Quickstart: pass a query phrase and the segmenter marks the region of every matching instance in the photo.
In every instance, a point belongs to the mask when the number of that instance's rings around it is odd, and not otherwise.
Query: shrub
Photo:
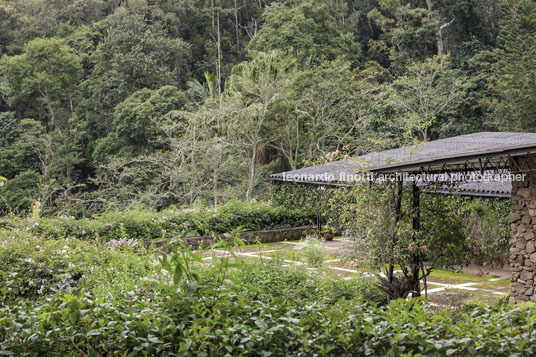
[[[159,268],[153,264],[154,259],[145,252],[134,253],[132,249],[126,248],[114,248],[107,244],[84,241],[72,238],[53,240],[44,240],[35,236],[30,231],[15,229],[10,230],[0,229],[0,300],[10,301],[21,297],[33,299],[61,291],[78,291],[84,288],[98,298],[103,298],[109,301],[122,298],[127,298],[132,291],[140,295],[144,292],[152,296],[152,292],[147,287],[155,284],[139,280],[143,277],[150,277],[152,281],[159,277]]]
[[[26,212],[30,210],[32,203],[37,197],[39,192],[38,189],[40,178],[39,172],[30,171],[26,171],[19,174],[5,183],[0,203],[0,212],[7,212],[11,211],[20,212]]]
[[[126,300],[116,302],[112,304],[86,297],[77,297],[63,295],[38,304],[25,302],[0,308],[0,349],[4,354],[29,355],[151,355],[172,355],[222,356],[231,355],[257,356],[280,355],[307,356],[334,355],[346,356],[383,355],[424,355],[428,356],[463,355],[495,356],[514,355],[534,355],[536,351],[536,337],[533,332],[536,322],[536,313],[524,307],[507,305],[490,307],[478,306],[471,308],[463,318],[455,321],[445,312],[432,313],[422,300],[395,301],[385,308],[381,308],[346,302],[323,306],[316,303],[297,307],[290,300],[273,303],[251,302],[240,298],[220,300],[212,309],[208,309],[199,301],[185,298],[149,304]]]
[[[366,277],[359,277],[348,280],[329,278],[324,285],[324,290],[331,301],[336,302],[340,301],[341,299],[350,300],[357,300],[378,306],[381,306],[387,304],[387,296],[378,288],[374,282],[374,280]]]
[[[299,266],[282,266],[276,261],[271,261],[260,264],[250,264],[243,267],[238,271],[232,271],[236,281],[240,281],[241,287],[241,296],[250,300],[268,302],[279,299],[291,301],[295,304],[301,306],[318,302],[325,304],[334,304],[343,299],[364,302],[371,304],[380,305],[387,303],[385,295],[375,287],[371,280],[361,277],[345,280],[339,277],[327,274],[320,274]]]
[[[0,338],[0,354],[28,356],[45,355],[124,355],[135,356],[158,355],[218,356],[237,355],[249,356],[400,355],[479,355],[483,356],[532,355],[536,354],[536,312],[522,305],[514,306],[504,302],[495,306],[471,305],[450,315],[445,311],[434,312],[422,299],[394,301],[385,306],[385,297],[374,285],[370,279],[360,278],[347,281],[310,271],[303,267],[286,268],[276,263],[240,264],[235,260],[220,266],[228,270],[223,275],[217,266],[181,264],[180,276],[170,268],[164,273],[165,262],[182,263],[200,261],[201,257],[190,251],[170,252],[171,259],[159,252],[160,266],[155,256],[138,250],[135,242],[113,245],[74,239],[43,240],[32,235],[30,231],[12,228],[0,230]],[[23,289],[31,279],[43,279],[43,274],[48,279],[57,281],[56,287],[47,286],[41,294]],[[183,252],[185,259],[172,260]],[[205,286],[192,285],[194,281]],[[63,277],[67,272],[72,278]]]
[[[328,255],[328,251],[323,242],[320,238],[313,236],[308,236],[305,240],[305,245],[301,250],[304,262],[310,266],[316,268],[323,266],[325,260]]]
[[[150,211],[136,210],[121,212],[110,212],[88,219],[76,219],[72,217],[61,216],[54,218],[40,218],[34,228],[37,234],[52,238],[67,237],[76,237],[82,239],[118,240],[122,238],[144,240],[166,237],[169,232],[186,234],[187,233],[211,235],[231,232],[234,228],[242,226],[247,230],[255,230],[285,228],[308,225],[314,221],[314,217],[309,214],[298,209],[290,210],[261,203],[251,203],[231,202],[215,210],[205,209],[167,210],[159,213]]]

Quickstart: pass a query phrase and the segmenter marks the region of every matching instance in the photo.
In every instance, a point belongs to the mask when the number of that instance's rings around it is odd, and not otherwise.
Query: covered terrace
[[[397,149],[375,152],[341,161],[334,162],[271,175],[269,179],[273,181],[293,182],[301,184],[348,186],[354,184],[356,172],[367,171],[373,178],[372,182],[382,175],[394,175],[401,185],[412,185],[413,203],[418,210],[419,194],[422,189],[427,189],[437,193],[442,193],[489,197],[511,198],[512,205],[510,251],[511,282],[510,297],[511,302],[524,301],[536,301],[535,285],[536,252],[536,133],[481,132],[402,147]],[[417,215],[413,224],[415,229],[419,230],[419,219]],[[503,179],[506,177],[513,178],[513,181]],[[494,176],[497,180],[488,180]]]

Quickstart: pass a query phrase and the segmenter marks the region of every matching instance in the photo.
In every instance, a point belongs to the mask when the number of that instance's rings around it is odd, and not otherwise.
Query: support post
[[[413,215],[412,221],[414,233],[414,241],[417,234],[420,230],[420,192],[419,188],[415,182],[414,182],[412,186],[412,193]],[[414,288],[413,297],[417,297],[420,296],[420,268],[421,262],[419,253],[413,253],[413,259],[412,274],[414,281]],[[415,246],[415,251],[418,251]]]
[[[322,230],[322,213],[321,209],[322,191],[320,190],[316,190],[318,191],[317,200],[318,198],[317,207],[317,229],[321,234]]]
[[[401,180],[397,180],[397,186],[395,206],[395,218],[393,235],[396,235],[396,228],[398,224],[402,217],[401,205],[403,189],[403,185]],[[387,277],[389,282],[393,282],[394,270],[394,262],[392,256],[392,246],[391,249],[391,256],[388,269],[388,275]]]
[[[532,161],[530,156],[510,157],[510,167],[512,172],[525,172],[526,176],[519,180],[512,181],[512,212],[510,218],[511,225],[510,250],[510,255],[509,259],[511,271],[510,302],[513,303],[530,301],[536,303],[536,273],[535,269],[536,265],[536,162]]]

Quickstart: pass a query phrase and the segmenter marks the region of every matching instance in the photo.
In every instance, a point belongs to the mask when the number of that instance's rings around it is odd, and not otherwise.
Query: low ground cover
[[[536,351],[536,313],[524,304],[515,306],[502,302],[488,306],[479,304],[465,305],[468,290],[445,291],[443,295],[430,295],[430,300],[441,306],[440,298],[455,293],[463,301],[457,309],[441,310],[422,299],[387,302],[385,296],[375,286],[374,277],[357,271],[334,274],[329,262],[319,269],[309,270],[307,263],[298,266],[275,259],[260,259],[258,252],[289,248],[303,248],[308,242],[296,242],[243,246],[239,239],[219,243],[204,252],[192,252],[181,246],[179,237],[172,237],[167,255],[160,248],[146,247],[136,240],[113,240],[108,242],[86,239],[39,236],[29,227],[11,225],[0,229],[0,351],[5,355],[130,355],[134,356],[165,354],[211,356],[238,355],[260,356],[279,355],[427,355],[533,355]],[[483,279],[474,284],[501,284]]]
[[[469,274],[453,272],[445,270],[439,269],[435,269],[430,273],[429,278],[435,281],[445,283],[458,283],[462,281],[464,282],[471,281],[485,281],[491,279],[496,277],[491,275],[486,275],[480,276]]]
[[[499,280],[495,281],[491,281],[475,285],[473,286],[477,288],[487,289],[491,289],[496,291],[500,291],[505,293],[509,292],[510,286],[510,281],[508,280]]]
[[[236,355],[262,356],[273,355],[410,355],[417,354],[441,356],[448,355],[478,355],[483,356],[532,355],[536,352],[534,331],[536,314],[527,307],[503,305],[491,307],[473,306],[449,315],[445,312],[433,312],[422,300],[396,301],[385,307],[377,307],[345,300],[332,305],[316,303],[296,307],[289,299],[279,299],[270,303],[254,302],[242,299],[222,299],[210,308],[206,308],[200,300],[177,296],[167,301],[148,303],[122,300],[112,304],[84,297],[56,296],[38,304],[22,303],[0,307],[0,346],[5,354],[34,355],[46,353],[50,355],[69,354],[98,355],[144,355],[167,354],[213,356]]]

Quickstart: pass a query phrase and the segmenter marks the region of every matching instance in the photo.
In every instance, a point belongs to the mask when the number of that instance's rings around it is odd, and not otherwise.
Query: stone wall
[[[316,228],[313,226],[304,226],[300,227],[257,231],[241,232],[240,237],[246,244],[267,243],[291,240],[298,240],[303,238],[310,232]],[[189,237],[184,239],[185,242],[190,248],[195,249],[208,246],[214,243],[214,237],[208,236],[198,236],[194,237]],[[163,241],[156,245],[166,245]],[[223,236],[219,236],[215,238],[223,238]],[[152,242],[146,242],[147,246]]]
[[[246,244],[265,243],[269,243],[290,240],[298,240],[304,238],[307,233],[315,228],[312,226],[304,226],[302,227],[256,231],[244,232],[240,233],[240,237]],[[213,237],[207,236],[200,236],[198,237],[189,237],[185,239],[187,245],[194,249],[212,244],[214,241]],[[222,236],[218,238],[224,238]]]
[[[536,171],[527,172],[524,181],[512,183],[512,203],[511,226],[510,251],[510,265],[512,272],[510,294],[510,301],[514,302],[529,301],[536,302],[536,296],[535,292],[536,286],[535,282],[536,262]],[[523,158],[516,158],[518,164],[524,162]],[[531,162],[528,168],[535,169],[535,165]]]

